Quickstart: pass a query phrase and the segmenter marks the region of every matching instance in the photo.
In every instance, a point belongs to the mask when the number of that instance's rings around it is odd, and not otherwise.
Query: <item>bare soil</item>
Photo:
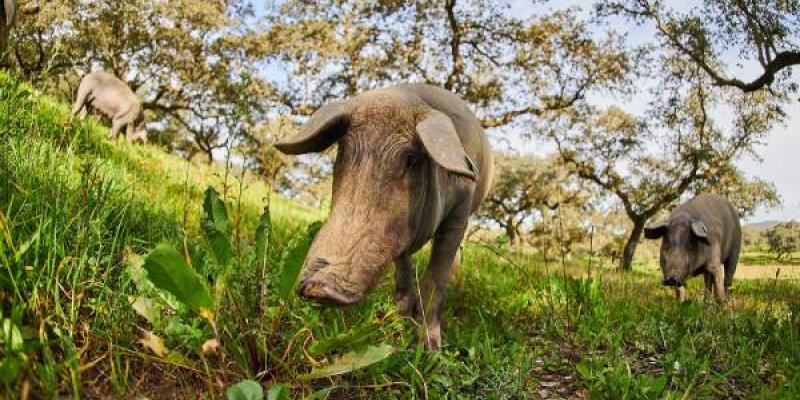
[[[775,279],[777,274],[777,279],[800,279],[800,266],[796,265],[769,264],[765,265],[739,265],[735,275],[736,279]]]

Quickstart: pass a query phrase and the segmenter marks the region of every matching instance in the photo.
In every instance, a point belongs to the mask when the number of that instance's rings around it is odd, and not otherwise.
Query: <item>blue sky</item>
[[[785,125],[777,127],[768,138],[765,144],[756,149],[761,161],[748,157],[743,158],[738,164],[749,176],[756,176],[773,183],[782,197],[784,203],[783,207],[772,209],[760,209],[747,221],[752,222],[768,220],[800,220],[800,179],[794,174],[800,174],[800,163],[794,157],[800,157],[800,99],[796,99],[784,108],[787,114]],[[550,10],[575,6],[580,7],[585,11],[591,8],[593,1],[587,0],[563,0],[544,2],[536,2],[529,0],[512,0],[511,12],[514,16],[523,17]],[[631,40],[650,41],[655,36],[652,27],[645,25],[637,26],[619,19],[611,24],[612,28],[621,32],[627,32]],[[632,112],[643,112],[642,105],[647,103],[646,93],[642,93],[626,100],[613,102],[629,107]],[[759,69],[752,65],[744,65],[737,70],[733,69],[736,74],[745,78],[754,77]],[[678,9],[687,9],[698,4],[696,0],[672,0],[669,5]],[[712,117],[717,121],[725,121],[733,119],[722,110],[718,110]],[[535,149],[548,148],[540,142],[527,141],[530,148]],[[729,65],[736,65],[738,60],[732,57],[725,60]],[[255,1],[258,12],[264,12],[263,3]]]

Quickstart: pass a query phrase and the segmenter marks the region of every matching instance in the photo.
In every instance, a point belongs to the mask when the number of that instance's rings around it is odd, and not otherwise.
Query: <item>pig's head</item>
[[[329,216],[312,243],[306,258],[297,291],[300,296],[325,304],[350,305],[359,302],[376,283],[386,265],[409,249],[424,218],[432,218],[422,214],[423,204],[430,191],[431,173],[436,168],[442,168],[467,179],[475,179],[464,150],[450,118],[445,114],[396,95],[382,92],[372,92],[349,100],[330,103],[316,111],[298,133],[276,144],[276,148],[287,155],[320,152],[337,143],[338,147],[334,168],[332,200]]]
[[[644,232],[646,239],[662,239],[660,254],[660,264],[663,275],[663,285],[679,287],[684,285],[685,280],[698,268],[706,263],[708,239],[708,230],[703,222],[685,215],[672,218],[667,221],[663,221],[647,227]]]

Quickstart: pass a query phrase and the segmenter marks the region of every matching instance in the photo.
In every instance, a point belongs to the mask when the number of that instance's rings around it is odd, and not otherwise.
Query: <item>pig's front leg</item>
[[[704,278],[704,300],[708,301],[712,300],[714,284],[714,276],[707,271],[703,274]]]
[[[726,289],[724,283],[725,272],[720,255],[720,247],[717,245],[711,247],[711,260],[707,266],[707,273],[712,276],[716,301],[721,304],[726,301]]]
[[[686,299],[686,291],[685,286],[679,286],[675,288],[675,291],[676,299],[679,303],[683,303]]]
[[[724,283],[724,270],[721,263],[716,263],[713,265],[709,265],[708,268],[709,274],[713,275],[712,276],[713,282],[715,295],[717,302],[721,304],[726,301],[726,289]]]
[[[403,255],[394,260],[395,270],[395,280],[396,284],[395,297],[395,303],[400,313],[405,316],[417,318],[418,310],[418,302],[417,289],[415,283],[414,269],[409,255]]]
[[[417,320],[419,324],[420,335],[424,340],[424,347],[429,350],[437,350],[441,348],[441,316],[447,285],[452,275],[456,261],[456,257],[466,228],[466,217],[461,218],[454,218],[442,225],[434,238],[430,261],[421,291],[422,299],[422,315],[418,316]]]

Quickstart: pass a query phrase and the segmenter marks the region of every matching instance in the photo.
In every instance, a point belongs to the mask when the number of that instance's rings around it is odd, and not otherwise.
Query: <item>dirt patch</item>
[[[800,266],[794,265],[768,264],[770,265],[738,265],[735,276],[736,279],[775,279],[777,274],[778,279],[800,279]]]

